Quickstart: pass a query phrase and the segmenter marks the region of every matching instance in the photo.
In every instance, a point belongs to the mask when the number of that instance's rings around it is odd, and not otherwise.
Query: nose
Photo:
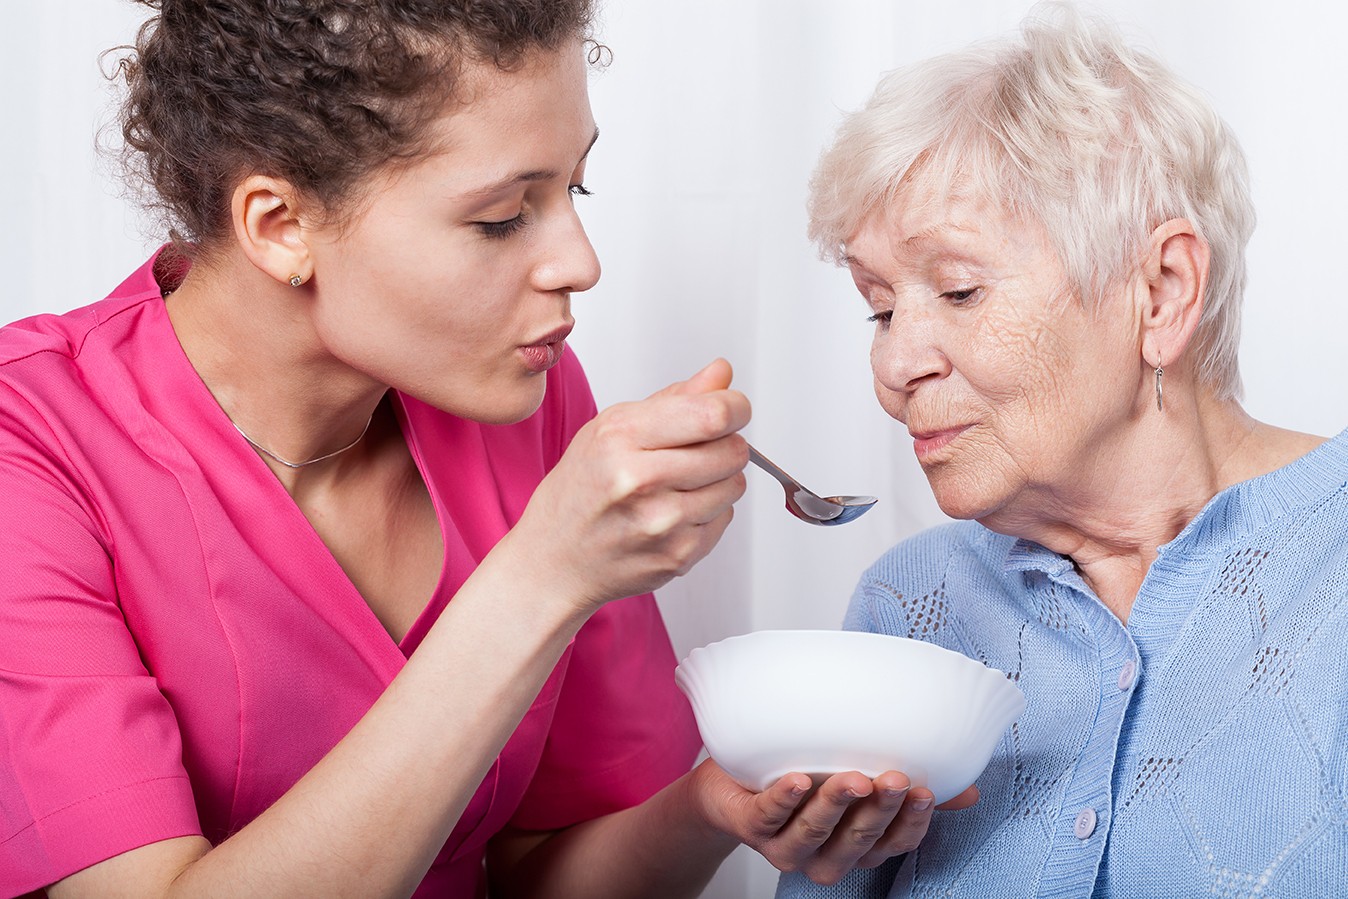
[[[935,322],[920,313],[909,313],[901,316],[897,307],[887,328],[877,330],[871,347],[871,364],[876,383],[893,392],[911,393],[924,383],[939,381],[950,373],[952,364],[938,342],[938,329]]]
[[[601,272],[600,261],[575,210],[570,208],[560,216],[543,246],[541,259],[534,269],[535,289],[546,292],[583,292],[593,287],[599,279]]]

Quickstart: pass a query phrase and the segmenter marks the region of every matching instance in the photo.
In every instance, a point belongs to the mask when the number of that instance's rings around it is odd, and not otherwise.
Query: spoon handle
[[[750,461],[779,481],[785,488],[804,489],[797,481],[761,454],[753,445],[749,444]]]

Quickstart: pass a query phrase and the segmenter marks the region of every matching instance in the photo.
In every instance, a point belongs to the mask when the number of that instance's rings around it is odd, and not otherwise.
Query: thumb
[[[668,386],[657,392],[655,396],[691,395],[727,389],[732,381],[733,371],[729,362],[723,358],[717,358],[688,379]]]
[[[970,807],[977,803],[980,797],[980,793],[976,785],[972,785],[967,788],[959,795],[938,806],[939,809],[946,810],[955,810]]]

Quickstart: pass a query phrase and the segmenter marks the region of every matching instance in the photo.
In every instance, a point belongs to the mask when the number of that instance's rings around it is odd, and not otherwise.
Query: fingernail
[[[886,788],[884,791],[886,797],[892,799],[902,797],[908,792],[908,788]]]
[[[791,788],[791,794],[793,798],[798,798],[804,795],[806,791],[806,788],[799,785],[796,785]]]
[[[920,798],[911,803],[912,808],[916,811],[924,811],[932,805],[932,800],[927,798]]]

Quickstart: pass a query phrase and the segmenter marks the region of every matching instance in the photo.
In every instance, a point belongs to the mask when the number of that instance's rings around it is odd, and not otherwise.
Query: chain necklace
[[[362,441],[372,423],[374,411],[359,434],[351,443],[339,449],[329,453],[306,461],[296,462],[285,459],[260,444],[252,438],[230,418],[230,422],[247,443],[257,450],[285,467],[292,469],[300,469],[327,460],[351,450]],[[162,296],[165,300],[173,293],[173,289],[169,289],[162,292]],[[299,275],[292,275],[291,286],[299,286],[293,281]]]
[[[281,457],[255,441],[235,423],[231,419],[231,423],[248,444],[271,459],[291,469],[298,469],[327,460],[351,450],[364,438],[373,419],[373,413],[358,436],[349,444],[337,450],[306,461],[294,462]]]

